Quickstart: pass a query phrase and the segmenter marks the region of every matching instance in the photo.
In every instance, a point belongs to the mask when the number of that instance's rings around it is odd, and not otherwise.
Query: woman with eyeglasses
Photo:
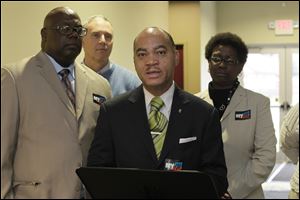
[[[218,110],[222,128],[222,134],[227,170],[227,176],[229,183],[228,191],[232,198],[245,199],[251,199],[264,198],[264,195],[261,184],[266,181],[274,166],[276,158],[276,138],[270,110],[270,100],[261,94],[255,92],[244,88],[239,83],[238,76],[242,71],[244,65],[247,59],[248,50],[246,45],[238,35],[228,33],[220,33],[212,37],[206,46],[205,52],[205,56],[209,64],[209,70],[212,80],[208,86],[208,90],[201,92],[196,95],[213,105]]]

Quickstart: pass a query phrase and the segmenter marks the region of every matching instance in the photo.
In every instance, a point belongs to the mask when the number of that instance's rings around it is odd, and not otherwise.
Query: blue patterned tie
[[[69,98],[75,109],[75,97],[74,93],[72,89],[70,79],[69,81],[68,76],[70,72],[68,69],[64,69],[60,71],[59,74],[62,78],[62,80],[61,80],[65,87],[65,88],[67,95]]]

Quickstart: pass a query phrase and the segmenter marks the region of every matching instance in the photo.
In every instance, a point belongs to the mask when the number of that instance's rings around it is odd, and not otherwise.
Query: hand
[[[232,199],[232,198],[228,191],[226,191],[221,197],[221,199]]]

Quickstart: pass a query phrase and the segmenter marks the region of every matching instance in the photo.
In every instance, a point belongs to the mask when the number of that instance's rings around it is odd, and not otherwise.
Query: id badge
[[[169,159],[165,159],[165,165],[164,170],[173,171],[178,171],[182,169],[182,167],[183,163],[178,160]]]

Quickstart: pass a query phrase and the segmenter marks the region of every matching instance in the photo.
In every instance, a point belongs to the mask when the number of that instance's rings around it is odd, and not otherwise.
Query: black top
[[[232,97],[235,91],[239,84],[239,82],[240,81],[236,80],[231,88],[227,89],[217,89],[213,87],[212,82],[209,83],[209,95],[210,97],[213,101],[214,107],[218,110],[219,114],[219,118],[221,119],[226,109],[229,104]]]

